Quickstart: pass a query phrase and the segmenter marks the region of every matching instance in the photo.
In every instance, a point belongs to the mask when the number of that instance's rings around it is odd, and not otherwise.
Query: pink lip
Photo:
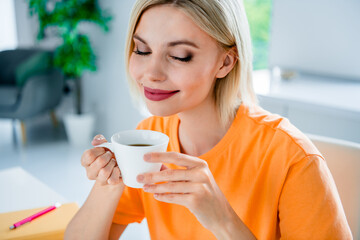
[[[178,90],[172,91],[157,89],[153,89],[146,87],[144,87],[144,93],[145,97],[149,99],[149,100],[156,101],[161,101],[166,99],[174,95],[179,92]]]

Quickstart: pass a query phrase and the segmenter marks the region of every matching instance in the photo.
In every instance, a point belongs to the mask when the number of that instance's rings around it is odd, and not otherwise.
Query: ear
[[[236,47],[232,47],[228,52],[226,52],[224,57],[222,61],[222,65],[219,69],[216,75],[216,78],[223,78],[232,70],[235,65],[237,61],[237,51]]]

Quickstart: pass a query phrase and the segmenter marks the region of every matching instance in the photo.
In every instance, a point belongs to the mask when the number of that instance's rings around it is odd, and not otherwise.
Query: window
[[[270,20],[271,14],[272,0],[244,0],[244,3],[250,27],[253,49],[254,59],[253,66],[254,70],[265,69],[269,68],[268,67],[269,39],[270,29]]]

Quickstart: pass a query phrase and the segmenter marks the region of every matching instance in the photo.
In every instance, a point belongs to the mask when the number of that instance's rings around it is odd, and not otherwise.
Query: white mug
[[[104,147],[110,149],[115,154],[116,160],[121,172],[123,181],[126,186],[134,188],[142,188],[144,184],[137,182],[136,178],[139,174],[147,172],[156,172],[160,171],[162,163],[151,163],[145,162],[143,158],[145,153],[152,152],[165,152],[169,142],[169,138],[167,135],[160,132],[148,130],[130,130],[116,133],[111,138],[111,142],[100,144],[95,147]],[[147,146],[133,146],[135,145],[149,145]]]

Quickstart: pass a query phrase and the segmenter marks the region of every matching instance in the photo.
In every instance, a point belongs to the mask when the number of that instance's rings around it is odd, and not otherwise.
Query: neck
[[[193,156],[199,156],[207,152],[213,148],[224,136],[231,125],[232,119],[226,126],[222,126],[222,125],[216,106],[213,104],[204,106],[199,109],[178,113],[179,119],[180,117],[179,136],[180,148],[181,152]]]

